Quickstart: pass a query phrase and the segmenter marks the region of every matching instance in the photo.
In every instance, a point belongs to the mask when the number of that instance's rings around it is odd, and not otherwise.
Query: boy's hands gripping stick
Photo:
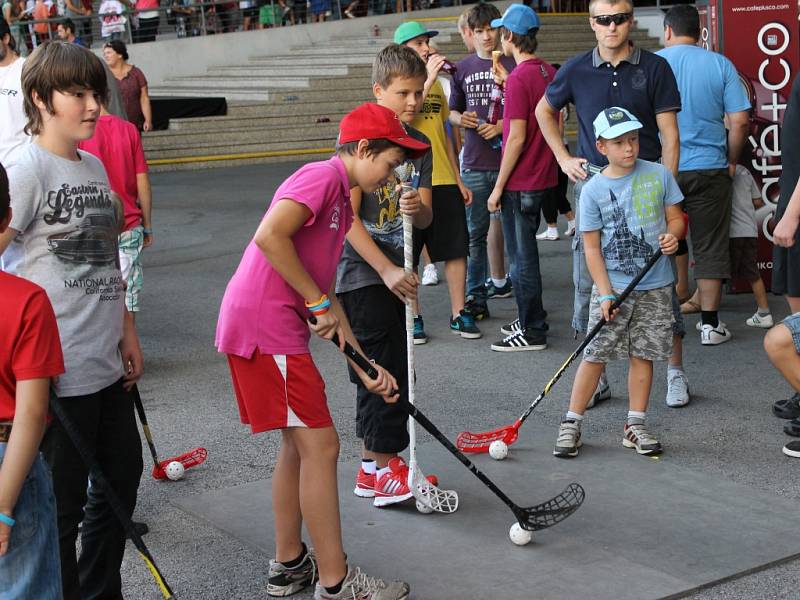
[[[351,346],[346,340],[341,325],[329,338],[358,368],[356,372],[370,393],[382,396],[387,403],[396,403],[399,399],[398,386],[394,377],[382,367],[368,360]],[[312,329],[318,326],[319,318],[313,315],[307,319]]]

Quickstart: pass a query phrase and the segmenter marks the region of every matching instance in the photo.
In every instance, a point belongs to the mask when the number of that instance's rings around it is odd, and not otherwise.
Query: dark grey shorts
[[[584,350],[584,359],[590,362],[605,363],[614,360],[625,360],[633,357],[651,361],[667,361],[672,353],[673,323],[672,298],[673,286],[669,285],[657,289],[631,292],[612,321],[605,325]],[[602,317],[597,286],[592,289],[588,329],[591,330]],[[620,294],[621,290],[614,289],[614,294]]]
[[[694,274],[695,279],[729,279],[731,270],[729,240],[729,235],[731,212],[732,182],[727,169],[712,169],[680,172],[677,179],[680,188],[685,197],[684,204],[689,217],[689,234],[695,263]]]

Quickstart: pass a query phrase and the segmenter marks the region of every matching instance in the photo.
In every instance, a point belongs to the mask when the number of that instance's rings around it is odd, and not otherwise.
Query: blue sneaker
[[[458,316],[450,320],[450,329],[453,334],[459,335],[463,338],[468,339],[479,339],[482,335],[475,323],[475,319],[469,309],[462,309]]]
[[[424,330],[424,324],[422,316],[420,314],[414,318],[413,337],[413,341],[414,345],[419,345],[427,343],[428,338]]]
[[[495,286],[491,279],[487,287],[487,298],[506,298],[511,296],[513,292],[513,286],[510,278],[506,278],[506,283],[500,287]]]

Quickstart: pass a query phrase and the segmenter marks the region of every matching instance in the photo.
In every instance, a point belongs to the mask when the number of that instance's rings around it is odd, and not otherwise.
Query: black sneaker
[[[505,336],[511,335],[521,330],[521,326],[519,318],[518,318],[504,325],[500,328],[500,332]]]
[[[506,337],[502,340],[491,345],[491,350],[502,352],[510,352],[534,350],[543,350],[547,348],[546,337],[542,335],[528,335],[520,330]]]
[[[784,428],[784,432],[789,435],[795,437],[800,437],[800,418],[796,418],[785,423]]]
[[[453,334],[459,335],[463,338],[470,339],[476,339],[480,338],[482,334],[475,324],[475,319],[473,315],[467,308],[461,310],[458,316],[450,320],[450,329]]]
[[[513,286],[510,278],[506,278],[506,283],[500,287],[495,286],[491,279],[487,285],[487,298],[506,298],[511,296],[513,292]]]
[[[473,296],[468,296],[464,307],[473,315],[474,319],[478,321],[489,318],[490,314],[485,303],[479,303]]]
[[[800,458],[800,441],[793,441],[788,443],[784,446],[782,450],[784,454],[791,457]]]
[[[775,416],[782,419],[795,419],[800,417],[800,393],[795,393],[792,397],[776,401],[773,405],[772,410]]]

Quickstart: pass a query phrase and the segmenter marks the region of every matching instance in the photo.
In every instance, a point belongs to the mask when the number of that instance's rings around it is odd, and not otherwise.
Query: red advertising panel
[[[781,149],[785,143],[797,143],[797,140],[782,139],[781,126],[792,84],[800,62],[800,55],[797,0],[711,0],[705,8],[705,20],[710,48],[721,52],[735,64],[749,92],[753,109],[750,135],[740,162],[749,168],[761,189],[766,205],[757,212],[760,230],[759,251],[759,269],[768,289],[771,282],[772,256],[772,243],[766,225],[775,210],[779,195],[778,183],[782,168]],[[733,291],[750,291],[750,286],[745,282],[734,282]]]

